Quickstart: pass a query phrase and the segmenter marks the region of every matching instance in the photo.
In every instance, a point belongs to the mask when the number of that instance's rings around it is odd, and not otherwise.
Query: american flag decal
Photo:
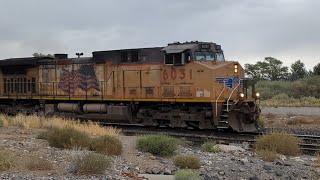
[[[74,94],[77,88],[79,88],[83,90],[83,91],[87,91],[91,89],[96,89],[94,90],[100,91],[99,83],[98,82],[93,65],[81,65],[79,69],[77,70],[73,70],[70,72],[66,70],[63,70],[62,74],[60,76],[60,81],[58,85],[58,87],[62,89],[63,91],[67,93]]]

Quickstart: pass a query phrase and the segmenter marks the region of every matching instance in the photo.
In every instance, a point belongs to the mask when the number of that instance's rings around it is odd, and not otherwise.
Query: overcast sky
[[[159,46],[165,46],[168,42],[197,40],[215,42],[222,45],[226,58],[230,60],[236,60],[243,64],[261,61],[268,55],[282,60],[287,66],[299,59],[303,61],[309,70],[320,61],[320,0],[174,0],[116,0],[112,1],[102,0],[2,0],[0,7],[0,59],[15,57],[31,56],[34,52],[47,53],[67,53],[73,56],[77,52],[82,52],[87,56],[91,56],[91,51],[114,49]]]

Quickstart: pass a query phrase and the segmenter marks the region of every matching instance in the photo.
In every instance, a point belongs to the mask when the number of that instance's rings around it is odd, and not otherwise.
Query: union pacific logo
[[[232,87],[239,83],[239,78],[235,76],[235,77],[232,78],[228,77],[215,77],[215,79],[216,83],[221,84],[225,84],[227,88],[231,88],[229,89],[234,88]],[[240,85],[241,87],[242,85],[242,80]]]

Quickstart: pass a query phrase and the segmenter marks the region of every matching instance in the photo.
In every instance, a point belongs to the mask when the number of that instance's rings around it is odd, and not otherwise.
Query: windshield
[[[210,52],[196,52],[195,55],[195,60],[201,60],[214,61],[215,59],[215,54]]]
[[[224,57],[223,53],[216,53],[217,61],[224,61],[225,60]]]

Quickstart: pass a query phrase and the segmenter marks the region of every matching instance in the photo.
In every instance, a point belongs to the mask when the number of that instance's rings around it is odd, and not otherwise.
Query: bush
[[[1,151],[0,154],[0,171],[4,171],[9,169],[13,167],[14,167],[14,162],[12,156],[9,152],[3,151]]]
[[[75,174],[82,175],[88,174],[86,175],[93,174],[102,174],[110,167],[112,162],[110,158],[104,155],[100,154],[92,153],[92,152],[88,154],[83,156],[77,156],[72,160],[71,165],[71,172]]]
[[[306,117],[295,117],[291,119],[289,119],[286,123],[287,125],[291,125],[306,124],[312,124],[316,123],[315,120],[304,118]]]
[[[175,157],[174,160],[173,159],[175,165],[181,168],[182,168],[199,169],[200,167],[201,166],[199,157],[192,155],[179,155]]]
[[[271,151],[275,151],[277,153],[285,155],[297,155],[299,152],[300,151],[299,146],[299,140],[295,137],[289,134],[283,133],[273,133],[265,135],[264,135],[256,139],[255,147],[256,151],[265,150]]]
[[[256,152],[259,157],[263,160],[268,161],[272,161],[276,159],[276,152],[275,150],[261,149],[262,150],[257,150]]]
[[[259,116],[259,120],[258,121],[259,125],[264,126],[266,122],[266,118],[263,116]]]
[[[141,151],[152,153],[153,155],[168,156],[173,155],[178,146],[177,147],[178,142],[176,138],[171,137],[163,135],[144,135],[146,136],[142,136],[137,139],[137,145],[136,143],[137,148]]]
[[[217,152],[221,152],[221,147],[220,149],[219,145],[214,142],[208,142],[203,144],[202,143],[201,149],[206,152],[217,153]]]
[[[115,137],[106,135],[101,137],[95,138],[91,141],[90,148],[90,150],[95,151],[102,154],[109,155],[120,155],[122,152],[122,145],[120,140]]]
[[[178,170],[175,174],[175,179],[178,180],[201,180],[201,178],[198,174],[197,172],[190,170]]]
[[[50,130],[46,132],[49,134],[45,135],[42,135],[42,137],[45,137],[51,146],[59,148],[64,148],[68,149],[77,148],[83,148],[88,146],[89,144],[89,140],[90,140],[89,136],[85,133],[78,131],[72,128],[53,128]]]
[[[29,170],[33,171],[40,170],[51,170],[53,168],[51,162],[45,159],[36,157],[34,156],[32,156],[26,164],[26,168]]]
[[[2,119],[0,119],[0,127],[3,127],[4,125],[4,123]]]

